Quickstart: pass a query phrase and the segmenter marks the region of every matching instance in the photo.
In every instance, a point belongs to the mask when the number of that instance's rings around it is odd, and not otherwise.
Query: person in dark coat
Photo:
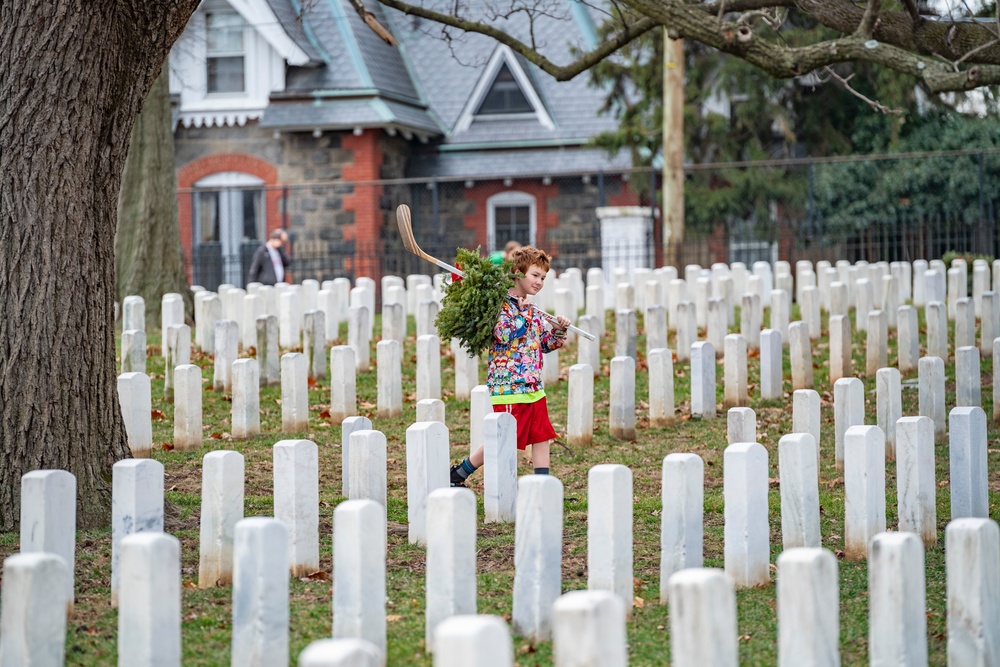
[[[280,282],[288,282],[290,277],[287,270],[291,263],[290,259],[283,249],[288,239],[287,232],[281,229],[277,229],[272,232],[269,239],[256,250],[252,258],[247,282],[258,282],[265,285],[274,285]]]

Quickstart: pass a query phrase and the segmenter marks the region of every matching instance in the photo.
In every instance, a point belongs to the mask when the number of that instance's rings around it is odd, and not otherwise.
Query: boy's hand
[[[556,318],[556,322],[555,326],[557,329],[565,331],[571,324],[570,320],[563,316],[559,316]]]

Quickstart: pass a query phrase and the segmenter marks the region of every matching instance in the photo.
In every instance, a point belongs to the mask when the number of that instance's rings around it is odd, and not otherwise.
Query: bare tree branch
[[[915,26],[912,13],[881,10],[881,0],[870,0],[864,9],[847,0],[725,0],[725,4],[713,3],[686,4],[683,0],[618,0],[624,9],[618,18],[631,13],[642,18],[622,26],[621,30],[595,49],[564,65],[555,64],[531,45],[493,25],[436,11],[401,0],[379,0],[388,7],[464,31],[483,34],[505,44],[556,79],[566,81],[589,68],[654,27],[663,25],[672,37],[692,40],[735,56],[778,78],[793,78],[841,62],[869,62],[911,75],[930,92],[958,91],[1000,83],[1000,45],[994,32],[974,22],[955,23],[923,20]],[[823,25],[850,36],[795,46],[757,34],[749,24],[725,20],[729,13],[793,6],[815,18]],[[974,63],[965,69],[957,68],[956,61]],[[933,54],[940,54],[947,62],[939,62]],[[717,13],[721,7],[725,11],[721,20]]]
[[[862,100],[874,110],[885,114],[900,115],[903,113],[903,109],[896,109],[888,107],[883,104],[864,95],[850,85],[850,80],[853,76],[853,74],[849,77],[844,77],[839,74],[831,67],[828,66],[823,69],[829,76],[840,83],[846,91]]]
[[[544,71],[560,81],[568,80],[593,66],[619,49],[658,25],[652,18],[645,17],[626,27],[593,50],[586,53],[576,60],[565,66],[557,65],[527,44],[504,31],[488,24],[468,20],[455,16],[438,12],[398,0],[378,0],[383,4],[407,14],[420,17],[462,30],[486,35],[508,46]]]
[[[856,33],[861,37],[867,38],[871,38],[878,20],[881,9],[881,0],[868,0],[865,11]]]

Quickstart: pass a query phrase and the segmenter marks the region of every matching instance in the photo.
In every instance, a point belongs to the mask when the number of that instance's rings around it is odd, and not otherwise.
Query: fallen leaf
[[[387,614],[385,620],[388,622],[394,622],[399,620],[403,617],[402,616],[401,614],[389,614],[388,616]]]
[[[170,451],[174,449],[174,444],[172,443],[163,443],[162,446],[163,451]]]
[[[329,419],[331,415],[329,408],[324,410],[319,413],[319,417],[322,419]]]
[[[198,585],[194,582],[192,581],[188,581],[183,583],[183,587],[189,589],[197,589]]]
[[[644,599],[640,597],[635,596],[633,600],[633,606],[640,609],[644,608],[645,604]]]
[[[159,421],[165,419],[165,414],[161,411],[157,409],[153,409],[151,412],[151,419]]]
[[[747,634],[745,635],[740,635],[738,639],[740,643],[741,642],[746,642],[750,641],[751,637],[751,635]]]
[[[316,388],[317,384],[317,383],[316,379],[312,377],[308,377],[307,383],[309,388],[312,389]]]
[[[330,581],[330,575],[328,572],[321,570],[306,574],[307,575],[301,579],[304,581]]]
[[[218,432],[212,432],[209,437],[210,439],[221,440],[222,438],[222,433]]]

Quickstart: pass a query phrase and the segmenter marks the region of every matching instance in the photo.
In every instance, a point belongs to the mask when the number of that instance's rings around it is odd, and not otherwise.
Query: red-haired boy
[[[514,251],[509,258],[514,264],[515,271],[523,276],[515,279],[503,305],[494,330],[494,341],[488,355],[487,385],[490,391],[494,411],[511,413],[517,421],[517,447],[521,450],[532,445],[532,462],[535,474],[548,474],[550,460],[549,445],[556,434],[549,419],[542,379],[542,355],[559,348],[564,344],[570,321],[560,316],[551,331],[547,329],[539,312],[527,298],[540,292],[552,259],[544,252],[528,245]],[[451,486],[463,486],[467,477],[484,463],[484,446],[480,445],[473,454],[451,468]]]

